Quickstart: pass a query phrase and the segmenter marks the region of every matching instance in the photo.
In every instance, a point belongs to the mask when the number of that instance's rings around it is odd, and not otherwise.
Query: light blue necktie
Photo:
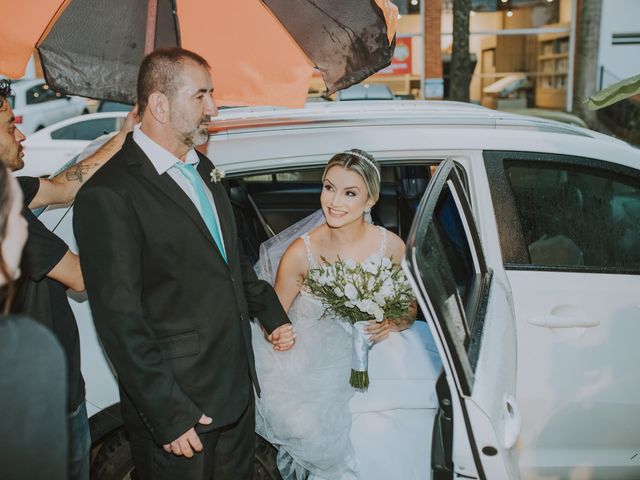
[[[197,196],[200,207],[200,213],[216,244],[226,263],[227,259],[220,231],[217,224],[213,208],[206,194],[202,179],[198,173],[195,164],[189,164],[179,161],[174,165],[181,173],[192,185]]]

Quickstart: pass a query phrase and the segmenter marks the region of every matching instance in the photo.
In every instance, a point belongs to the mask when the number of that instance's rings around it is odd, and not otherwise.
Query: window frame
[[[105,134],[112,133],[118,131],[119,127],[118,117],[100,117],[102,118],[80,119],[77,121],[60,127],[50,133],[51,139],[57,141],[80,141],[84,142],[88,141],[90,142]],[[83,138],[72,138],[55,136],[61,131],[70,131],[73,129],[80,129],[84,128],[89,124],[97,124],[100,122],[105,122],[108,121],[113,122],[114,129],[107,132],[103,129],[97,136],[89,139]]]
[[[530,164],[550,164],[558,166],[578,167],[602,172],[607,177],[618,176],[634,180],[640,184],[640,171],[634,168],[608,161],[579,156],[521,151],[494,151],[484,150],[483,156],[493,204],[504,270],[521,271],[545,271],[610,274],[625,274],[640,275],[640,268],[633,269],[605,266],[576,266],[531,264],[523,227],[505,165],[509,161],[522,162],[523,166]]]
[[[455,303],[465,330],[464,348],[471,372],[467,373],[455,345],[456,341],[448,328],[442,329],[449,349],[457,352],[453,357],[454,367],[458,373],[461,388],[464,394],[470,395],[473,390],[486,317],[486,309],[491,291],[493,273],[486,262],[485,254],[481,243],[477,225],[469,200],[467,188],[460,174],[460,164],[450,159],[441,164],[429,184],[422,198],[410,233],[407,239],[407,251],[410,267],[420,284],[427,297],[441,322],[446,314],[435,304],[431,303],[431,295],[443,293],[423,288],[430,281],[429,276],[437,276],[430,268],[423,273],[421,269],[423,251],[422,247],[430,230],[435,237],[431,237],[444,259],[449,258],[442,247],[444,240],[441,230],[435,219],[436,210],[441,200],[445,185],[449,189],[462,224],[471,255],[474,271],[474,278],[468,294],[469,300],[465,304],[458,293]],[[448,272],[454,282],[453,274],[448,267]],[[446,266],[450,264],[445,260]]]

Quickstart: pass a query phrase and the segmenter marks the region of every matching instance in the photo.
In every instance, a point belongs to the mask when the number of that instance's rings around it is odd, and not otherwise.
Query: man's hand
[[[138,120],[136,105],[127,116],[120,130],[95,152],[80,162],[71,166],[51,179],[40,179],[40,186],[36,195],[28,206],[32,209],[55,204],[67,204],[72,202],[81,186],[106,162],[121,149],[127,135]]]
[[[188,458],[193,458],[194,452],[201,452],[203,448],[201,441],[195,431],[195,428],[191,428],[171,443],[163,445],[163,449],[168,453],[172,453],[178,456],[184,456]],[[213,419],[203,414],[197,423],[204,425],[210,425]]]
[[[273,345],[274,350],[279,351],[285,351],[289,350],[294,346],[295,342],[296,334],[291,324],[287,323],[276,328],[271,334],[266,336],[267,340]]]
[[[123,124],[119,132],[120,135],[125,136],[129,132],[133,131],[133,127],[141,120],[138,117],[138,106],[139,105],[135,104],[132,109],[127,115]]]

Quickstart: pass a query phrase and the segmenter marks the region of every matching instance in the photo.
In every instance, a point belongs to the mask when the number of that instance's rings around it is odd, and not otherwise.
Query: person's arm
[[[296,292],[287,303],[283,300],[277,291],[278,280],[276,278],[276,287],[271,287],[267,281],[258,280],[253,269],[247,262],[243,262],[243,276],[245,292],[249,305],[250,314],[258,318],[265,334],[265,338],[270,342],[276,351],[286,351],[293,347],[296,335],[286,313],[290,305],[301,286],[301,281]],[[293,247],[291,245],[281,260],[278,272],[290,261],[286,258]]]
[[[274,288],[277,295],[285,311],[288,311],[301,289],[307,272],[306,267],[308,263],[306,248],[302,239],[297,239],[289,246],[282,257],[277,271]]]
[[[396,332],[404,330],[412,326],[415,320],[417,311],[416,301],[413,300],[406,315],[397,320],[392,321],[387,319],[381,322],[369,321],[369,325],[365,329],[373,342],[377,343],[387,338],[391,332]],[[387,232],[388,240],[387,252],[393,263],[399,265],[405,254],[406,247],[401,238],[391,232]]]
[[[128,114],[119,132],[102,146],[99,150],[82,161],[72,166],[50,179],[40,179],[40,185],[37,193],[29,204],[29,208],[33,209],[50,205],[72,203],[79,189],[94,173],[120,150],[128,133],[132,130],[137,120],[137,106]]]
[[[74,215],[74,230],[78,244],[81,264],[95,326],[101,341],[117,373],[119,382],[129,396],[157,444],[169,445],[190,431],[199,422],[204,412],[188,397],[179,384],[161,341],[156,336],[142,307],[142,269],[141,260],[144,242],[138,219],[125,192],[118,192],[101,184],[94,183],[81,190],[76,200]]]
[[[77,292],[81,292],[85,290],[84,282],[80,266],[79,257],[69,250],[66,253],[62,258],[49,272],[46,276],[57,281]]]

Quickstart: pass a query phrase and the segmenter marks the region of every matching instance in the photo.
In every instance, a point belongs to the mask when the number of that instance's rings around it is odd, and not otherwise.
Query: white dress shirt
[[[166,172],[185,193],[196,207],[202,217],[202,213],[198,199],[197,194],[191,184],[179,170],[175,167],[175,163],[181,160],[147,136],[140,128],[140,124],[136,124],[133,130],[133,139],[143,151],[149,159],[157,172],[160,175]],[[203,184],[204,190],[213,210],[218,231],[222,233],[218,213],[210,190],[202,178],[199,177]],[[191,149],[186,154],[184,163],[197,165],[199,162],[199,158],[195,150]],[[226,256],[226,252],[222,253]]]

